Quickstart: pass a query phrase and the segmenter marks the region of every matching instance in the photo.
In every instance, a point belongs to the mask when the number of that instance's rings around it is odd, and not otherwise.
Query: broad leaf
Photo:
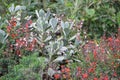
[[[39,16],[41,17],[45,16],[45,13],[43,9],[42,8],[39,12]]]
[[[46,42],[52,39],[52,36],[49,36],[43,41]]]
[[[6,33],[2,30],[0,30],[0,42],[3,43],[5,38]]]
[[[61,21],[61,26],[64,30],[65,25],[63,21]]]
[[[50,21],[51,22],[49,22],[53,29],[55,29],[56,25],[57,27],[58,19],[54,18],[51,18]]]
[[[14,8],[14,4],[13,3],[9,9],[9,12],[12,12],[10,13],[14,12],[15,6]]]
[[[69,28],[69,22],[65,22],[64,27],[65,28]]]
[[[51,13],[49,9],[45,15],[46,20],[48,20],[50,16]]]
[[[21,10],[25,10],[27,8],[25,6],[21,6],[19,5],[15,7],[15,11]]]
[[[61,48],[60,49],[61,54],[62,53],[68,51],[68,48],[67,47],[63,47]]]
[[[51,68],[48,68],[48,73],[47,71],[48,75],[52,77],[55,73],[56,71]]]
[[[66,59],[66,57],[64,56],[59,56],[52,62],[60,62]]]

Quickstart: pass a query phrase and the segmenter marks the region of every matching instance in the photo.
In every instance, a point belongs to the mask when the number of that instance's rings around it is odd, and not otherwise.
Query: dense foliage
[[[120,23],[120,0],[21,0],[17,1],[11,0],[1,0],[0,12],[4,13],[0,15],[0,73],[0,79],[5,80],[119,80],[120,78],[120,27],[119,29]],[[8,4],[8,2],[11,3],[12,4]]]

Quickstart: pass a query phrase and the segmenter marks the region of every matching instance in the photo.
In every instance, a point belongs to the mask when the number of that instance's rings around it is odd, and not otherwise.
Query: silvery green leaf
[[[30,20],[32,16],[27,16],[23,19]]]
[[[69,35],[70,31],[69,28],[64,28],[64,33],[65,31],[66,36]]]
[[[15,11],[21,10],[25,10],[27,8],[24,6],[17,5],[15,8]]]
[[[66,57],[64,56],[59,56],[52,62],[60,62],[66,59]]]
[[[40,44],[41,44],[41,40],[42,41],[40,37],[37,37],[37,43]]]
[[[61,53],[65,52],[69,49],[66,47],[61,47],[60,50]]]
[[[49,61],[49,59],[47,58],[45,58],[45,63],[48,63]]]
[[[120,59],[118,59],[117,60],[120,64]]]
[[[37,10],[35,10],[37,16],[39,19],[39,14]]]
[[[21,6],[22,11],[23,10],[26,10],[26,6]]]
[[[61,26],[64,30],[65,25],[63,21],[61,21]]]
[[[47,72],[50,77],[51,75],[51,77],[57,72],[51,68],[48,68],[48,72]]]
[[[41,17],[45,16],[45,13],[43,9],[42,9],[40,10],[39,11],[39,16]]]
[[[60,0],[61,3],[64,4],[64,0]]]
[[[51,12],[50,14],[50,10],[48,10],[45,16],[47,20],[49,19]]]
[[[0,42],[3,43],[5,38],[6,33],[2,30],[0,28]]]
[[[61,41],[63,38],[63,36],[62,36],[57,39],[59,41]]]
[[[52,36],[49,36],[43,41],[46,42],[52,39]]]
[[[4,31],[0,29],[0,34],[3,36],[5,36],[6,33]]]
[[[69,28],[69,22],[65,22],[64,27],[65,28]]]
[[[43,24],[43,28],[44,32],[48,27],[48,24],[44,23]]]
[[[49,22],[53,29],[55,29],[56,25],[57,27],[58,19],[55,18],[51,18]]]
[[[58,55],[62,55],[62,53],[60,52],[55,53]]]
[[[66,35],[67,35],[65,31],[64,30],[63,28],[63,33],[66,39]]]
[[[76,35],[72,36],[69,40],[70,41],[76,38]]]
[[[1,17],[0,15],[0,19],[1,21]]]
[[[75,46],[79,46],[80,45],[80,41],[79,40],[75,40]]]
[[[77,59],[72,59],[77,62],[81,62],[81,61]]]
[[[43,31],[43,22],[40,17],[39,17],[37,21],[37,28],[41,31]]]
[[[69,53],[71,57],[75,52],[74,50],[70,50],[70,52]]]
[[[2,42],[3,44],[5,42],[8,36],[8,33],[4,38]]]
[[[74,48],[76,47],[74,45],[70,44],[69,48],[75,49]]]
[[[63,28],[63,32],[65,37],[69,34],[70,30],[69,29],[69,22],[65,22],[65,24],[62,20],[61,22],[61,27]]]
[[[75,21],[75,20],[71,23],[70,28],[71,30],[74,25]]]
[[[55,43],[53,45],[53,49],[56,50],[58,45],[59,44]]]
[[[14,12],[14,5],[13,3],[9,9],[9,12]]]

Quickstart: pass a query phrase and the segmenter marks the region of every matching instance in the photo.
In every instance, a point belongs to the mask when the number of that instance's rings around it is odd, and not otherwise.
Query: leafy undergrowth
[[[0,51],[1,49],[0,55],[1,59],[0,64],[0,73],[1,77],[0,78],[3,80],[120,80],[120,29],[118,29],[118,33],[114,36],[110,37],[103,36],[101,39],[97,40],[91,40],[87,39],[88,33],[82,30],[82,28],[85,20],[81,20],[79,25],[76,24],[74,20],[65,20],[63,21],[61,17],[56,14],[51,13],[49,10],[45,12],[44,10],[35,11],[37,19],[33,20],[32,20],[29,15],[22,19],[21,16],[21,10],[25,11],[24,10],[24,6],[19,6],[19,10],[17,5],[15,8],[13,4],[10,8],[11,18],[7,21],[7,25],[5,29],[4,30],[0,30],[1,44],[2,45]]]

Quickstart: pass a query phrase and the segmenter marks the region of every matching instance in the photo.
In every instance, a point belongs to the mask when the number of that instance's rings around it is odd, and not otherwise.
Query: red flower
[[[66,80],[66,79],[70,79],[70,73],[66,73],[68,74],[63,74],[62,77]]]
[[[16,50],[16,54],[20,57],[21,57],[21,51],[20,50]]]
[[[28,23],[25,24],[26,29],[28,29]]]
[[[65,68],[65,65],[60,65],[60,68],[63,68],[61,69]]]
[[[85,74],[82,74],[83,79],[84,78],[88,78],[88,74],[87,73],[83,73]]]
[[[109,76],[106,76],[102,79],[105,80],[109,80],[108,77]]]
[[[110,38],[108,38],[108,41],[111,42],[113,40],[110,36]]]
[[[117,77],[117,73],[115,71],[113,74],[114,77]]]
[[[16,18],[12,18],[9,22],[12,27],[15,27],[17,23],[16,20]]]
[[[91,64],[90,62],[90,66],[94,67],[95,68],[97,63],[96,62],[92,62]]]
[[[16,21],[12,21],[10,22],[11,26],[15,27],[17,23]]]
[[[70,69],[69,68],[65,68],[65,72],[70,72]]]
[[[88,71],[89,73],[93,73],[95,69],[96,68],[89,68]]]
[[[77,69],[76,76],[79,77],[81,73],[82,70],[81,67],[77,67]]]
[[[32,24],[32,20],[30,20],[27,22],[31,25]]]
[[[81,67],[77,67],[77,71],[81,71]]]
[[[14,33],[13,33],[10,35],[13,39],[17,37],[18,35]]]
[[[54,75],[55,80],[56,79],[60,79],[61,75],[57,73],[55,74]]]
[[[7,31],[9,34],[12,29],[11,26],[7,26]]]
[[[98,78],[94,78],[93,80],[98,80]]]
[[[94,58],[96,58],[97,54],[97,52],[98,51],[94,50],[93,51]]]
[[[32,20],[28,20],[26,24],[25,25],[26,29],[28,29],[28,27],[32,24]]]

